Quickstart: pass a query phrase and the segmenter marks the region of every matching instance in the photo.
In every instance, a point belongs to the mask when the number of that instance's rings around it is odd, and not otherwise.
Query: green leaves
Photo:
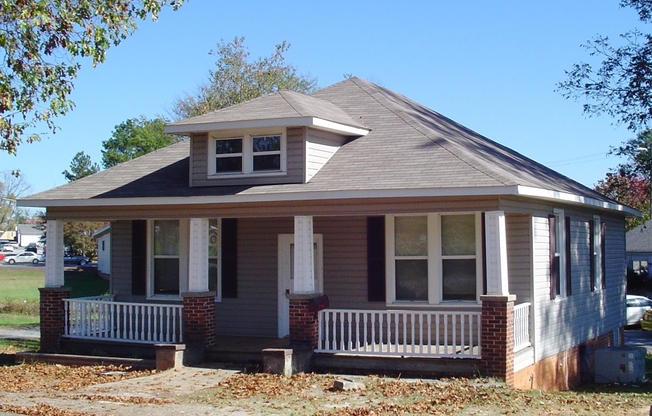
[[[251,62],[249,53],[244,44],[244,37],[237,37],[230,43],[221,42],[211,54],[217,56],[214,70],[209,71],[208,83],[202,85],[194,96],[189,95],[182,99],[177,100],[173,107],[174,114],[180,119],[201,115],[240,103],[280,90],[290,90],[305,93],[309,93],[315,90],[317,82],[315,78],[297,74],[297,68],[285,62],[285,54],[291,46],[285,41],[275,47],[274,53],[267,57],[263,57]]]
[[[109,47],[117,45],[137,29],[137,20],[147,18],[156,19],[168,0],[10,0],[1,0],[0,5],[0,107],[0,150],[15,154],[20,143],[38,140],[39,136],[33,132],[44,128],[53,133],[57,130],[54,118],[65,114],[74,108],[74,104],[69,98],[81,64],[76,60],[89,57],[94,66],[104,61]],[[184,1],[177,0],[168,2],[173,9],[179,8]]]
[[[160,117],[151,120],[142,116],[139,118],[132,118],[116,126],[112,134],[112,138],[102,142],[104,150],[102,150],[102,163],[104,168],[108,168],[135,158],[177,142],[182,139],[178,136],[164,134],[163,130],[166,120]]]

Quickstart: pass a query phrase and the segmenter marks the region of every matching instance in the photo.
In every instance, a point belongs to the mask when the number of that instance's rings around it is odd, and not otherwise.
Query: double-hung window
[[[149,290],[149,296],[178,296],[187,286],[188,222],[176,220],[151,220],[149,224],[149,249],[150,253],[149,272],[150,279]]]
[[[482,281],[481,236],[482,236],[480,214],[435,214],[411,216],[387,216],[386,238],[387,244],[387,303],[402,302],[421,302],[434,304],[451,301],[477,301],[481,288]]]
[[[209,149],[209,175],[231,176],[244,174],[249,175],[259,175],[278,174],[286,171],[286,141],[284,133],[274,133],[272,134],[247,134],[236,137],[213,137],[210,142]]]

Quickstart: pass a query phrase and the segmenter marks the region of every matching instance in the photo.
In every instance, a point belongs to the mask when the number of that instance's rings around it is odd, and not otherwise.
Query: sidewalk
[[[0,327],[0,339],[7,339],[20,340],[24,339],[28,340],[39,339],[40,337],[40,330],[39,326],[34,326],[32,325],[30,326],[7,328]]]

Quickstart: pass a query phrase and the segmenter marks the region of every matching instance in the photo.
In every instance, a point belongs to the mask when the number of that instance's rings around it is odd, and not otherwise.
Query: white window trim
[[[226,135],[209,135],[208,150],[208,169],[207,176],[210,178],[221,178],[225,179],[230,178],[255,177],[280,176],[287,174],[287,137],[285,129],[280,130],[255,130]],[[280,170],[276,171],[270,171],[254,172],[253,167],[253,160],[254,156],[253,147],[253,138],[263,136],[274,136],[278,134],[281,138],[280,161]],[[233,156],[242,155],[242,172],[216,173],[216,140],[225,140],[229,139],[242,139],[242,153],[230,154]],[[257,155],[272,154],[276,154],[276,152],[262,152]]]
[[[480,297],[483,291],[482,224],[480,212],[455,212],[449,213],[426,214],[428,227],[428,301],[404,301],[396,299],[395,240],[394,242],[395,218],[407,216],[424,216],[424,214],[386,215],[385,237],[386,243],[386,304],[390,306],[410,306],[427,305],[456,306],[462,304],[475,305],[480,303]],[[441,251],[441,217],[451,215],[471,215],[475,215],[476,249],[476,254],[467,256],[442,256]],[[462,300],[443,300],[443,260],[448,258],[463,259],[476,258],[476,301]]]
[[[222,278],[222,266],[221,268],[222,260],[222,249],[221,245],[222,239],[222,218],[209,218],[209,233],[210,231],[210,220],[217,220],[217,257],[216,255],[217,263],[217,274],[216,291],[215,302],[222,302],[222,286],[221,282]],[[209,255],[207,259],[215,258]]]
[[[181,299],[181,293],[187,292],[188,286],[188,280],[189,224],[189,219],[176,219],[179,223],[179,295],[157,294],[154,291],[154,255],[153,251],[154,241],[154,221],[164,219],[151,219],[147,221],[147,299],[169,299],[177,300]]]
[[[603,291],[603,279],[604,279],[602,267],[602,244],[605,244],[602,240],[601,220],[599,215],[594,215],[592,219],[593,221],[593,237],[594,239],[593,244],[594,254],[593,252],[591,261],[594,261],[595,279],[593,292],[597,293]]]
[[[556,218],[556,247],[559,252],[554,254],[559,257],[559,280],[560,290],[555,299],[559,299],[568,297],[566,283],[567,278],[566,273],[566,229],[565,223],[566,219],[564,211],[565,210],[556,208],[552,211]]]

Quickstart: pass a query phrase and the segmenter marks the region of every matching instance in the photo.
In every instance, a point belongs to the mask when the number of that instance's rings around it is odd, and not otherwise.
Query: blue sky
[[[269,55],[277,44],[285,40],[292,45],[285,58],[302,73],[316,77],[321,88],[342,80],[345,74],[352,74],[403,94],[480,133],[591,187],[621,161],[607,154],[610,145],[617,145],[634,135],[607,117],[586,118],[579,103],[567,100],[554,90],[556,83],[565,79],[564,71],[575,63],[591,59],[579,46],[599,33],[613,37],[635,27],[645,30],[633,10],[618,8],[618,0],[570,1],[566,0],[529,1],[384,1],[227,1],[189,0],[179,11],[165,10],[157,22],[143,22],[133,36],[108,52],[107,61],[95,69],[86,63],[77,80],[72,98],[77,108],[57,121],[62,130],[38,143],[20,145],[17,157],[0,153],[0,171],[20,169],[26,182],[31,185],[30,194],[67,183],[62,174],[78,151],[84,151],[100,164],[102,141],[111,137],[114,126],[132,117],[169,115],[174,99],[196,92],[197,86],[205,82],[216,59],[208,54],[222,39],[228,41],[243,35],[252,57]]]

